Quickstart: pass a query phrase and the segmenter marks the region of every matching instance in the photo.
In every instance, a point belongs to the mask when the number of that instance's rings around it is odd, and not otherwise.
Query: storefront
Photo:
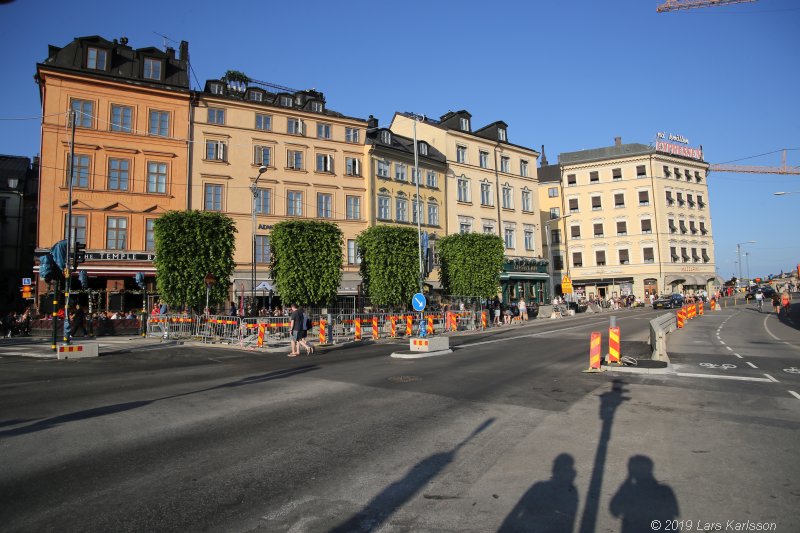
[[[522,258],[508,259],[507,257],[503,267],[503,271],[500,276],[502,302],[513,302],[523,298],[527,301],[534,301],[543,304],[551,299],[548,288],[549,276],[547,270],[548,264],[546,260]]]
[[[665,283],[666,291],[670,293],[682,293],[693,294],[702,290],[707,291],[711,282],[716,284],[717,276],[713,273],[678,273],[674,274],[665,274]]]
[[[576,294],[582,293],[583,297],[590,299],[600,298],[601,299],[616,298],[622,296],[632,295],[639,296],[643,294],[641,285],[636,284],[633,277],[611,277],[609,278],[573,279],[573,286]]]

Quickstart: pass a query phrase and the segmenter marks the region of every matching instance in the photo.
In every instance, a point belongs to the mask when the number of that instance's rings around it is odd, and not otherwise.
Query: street
[[[605,354],[609,316],[616,316],[622,331],[622,355],[648,354],[649,320],[664,313],[647,308],[581,315],[451,337],[452,355],[411,360],[389,358],[408,341],[329,349],[295,359],[225,347],[182,345],[119,350],[101,358],[64,361],[19,357],[19,347],[0,347],[0,444],[4,461],[0,477],[0,521],[5,531],[568,531],[734,530],[738,527],[778,531],[799,531],[800,472],[796,453],[800,411],[800,329],[745,305],[707,313],[667,337],[672,371],[656,375],[620,371],[587,374],[590,332],[602,331]]]

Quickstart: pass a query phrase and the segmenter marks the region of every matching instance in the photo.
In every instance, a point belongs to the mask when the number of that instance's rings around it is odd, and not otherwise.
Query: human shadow
[[[484,422],[466,438],[449,451],[434,454],[424,459],[412,467],[403,478],[386,487],[360,510],[344,522],[330,530],[330,533],[371,532],[379,528],[396,510],[400,508],[424,487],[448,465],[453,461],[458,451],[472,439],[491,425],[495,419],[491,418]]]
[[[10,437],[37,432],[55,427],[65,423],[93,418],[128,411],[149,405],[161,401],[215,390],[256,384],[289,377],[318,369],[317,365],[306,365],[299,367],[276,371],[261,375],[249,376],[236,381],[184,393],[166,396],[154,399],[128,402],[93,408],[39,420],[26,426],[0,431],[0,437]]]
[[[630,458],[628,464],[628,477],[622,484],[610,502],[609,509],[612,515],[622,519],[621,533],[636,533],[652,530],[651,523],[657,521],[663,526],[670,520],[676,519],[680,513],[677,499],[672,489],[668,485],[660,483],[653,475],[654,463],[648,456],[636,455]]]
[[[552,468],[552,476],[549,480],[537,482],[524,494],[498,529],[498,533],[528,532],[555,533],[569,532],[573,531],[578,503],[578,495],[574,482],[576,475],[574,464],[574,458],[570,454],[562,453],[554,460]]]

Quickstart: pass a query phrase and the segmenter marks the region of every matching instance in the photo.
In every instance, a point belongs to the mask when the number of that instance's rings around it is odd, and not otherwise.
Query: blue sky
[[[789,147],[788,163],[800,166],[800,71],[797,59],[800,48],[800,6],[796,0],[761,0],[748,4],[656,14],[657,0],[565,1],[338,1],[274,2],[241,0],[234,3],[141,1],[134,3],[90,1],[18,1],[0,6],[0,44],[3,50],[3,81],[0,85],[0,119],[37,117],[41,108],[33,77],[36,63],[46,58],[48,43],[63,47],[75,37],[99,34],[109,39],[127,36],[132,47],[163,46],[159,32],[176,41],[188,40],[193,68],[200,83],[234,68],[256,79],[300,89],[315,88],[325,93],[329,108],[360,118],[372,114],[388,125],[394,111],[416,111],[436,118],[449,110],[469,109],[475,128],[499,119],[509,123],[509,141],[539,149],[543,143],[551,163],[562,152],[611,145],[616,135],[626,142],[651,143],[659,130],[684,135],[694,146],[703,145],[707,162],[722,163]],[[774,196],[775,191],[800,191],[800,176],[711,173],[709,198],[719,274],[727,279],[736,272],[736,242],[756,241],[746,246],[752,278],[793,268],[800,262],[800,240],[797,229],[800,195]],[[35,155],[39,148],[39,120],[0,120],[0,154]],[[744,164],[779,166],[780,153],[740,161]]]

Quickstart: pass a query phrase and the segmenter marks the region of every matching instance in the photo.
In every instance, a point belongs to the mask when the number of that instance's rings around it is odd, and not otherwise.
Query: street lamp
[[[554,288],[553,273],[554,275],[553,252],[551,243],[550,224],[552,221],[558,222],[572,216],[569,214],[560,217],[552,218],[545,221],[546,236],[548,248],[548,255],[550,260],[551,270],[551,274],[549,277],[549,290],[550,292],[549,297],[552,301],[554,294]]]
[[[267,166],[263,165],[259,167],[259,173],[250,187],[253,197],[251,206],[252,224],[252,252],[251,275],[251,308],[255,307],[256,268],[256,201],[259,195],[257,184],[262,174],[267,171]]]
[[[743,243],[737,243],[738,266],[738,271],[739,275],[737,285],[741,282],[742,274],[741,248],[741,245],[746,244],[757,243],[753,240],[742,242]]]
[[[749,287],[750,281],[751,277],[750,279],[749,261],[749,257],[750,253],[749,252],[745,252],[746,266],[746,271],[747,275],[748,285]]]
[[[415,215],[417,223],[418,237],[419,273],[419,293],[423,292],[424,273],[421,224],[422,204],[420,193],[420,184],[421,178],[419,170],[419,156],[416,127],[418,122],[425,119],[424,115],[419,115],[415,113],[408,113],[412,116],[413,122],[413,141],[415,174],[416,192]]]

